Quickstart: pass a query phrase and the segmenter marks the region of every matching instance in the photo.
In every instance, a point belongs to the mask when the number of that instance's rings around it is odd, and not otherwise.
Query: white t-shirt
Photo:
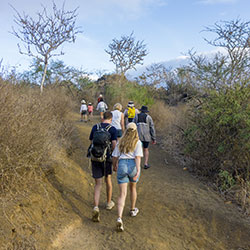
[[[82,104],[80,109],[80,113],[83,111],[87,111],[87,105],[86,104]]]
[[[120,153],[119,148],[119,143],[117,143],[115,148],[112,154],[113,157],[119,157],[119,159],[133,159],[137,156],[143,157],[143,154],[142,143],[139,139],[136,145],[135,150],[133,152],[125,153]]]
[[[103,110],[107,110],[108,108],[105,102],[101,101],[102,102],[99,102],[96,109],[98,110],[103,109]]]
[[[118,110],[113,110],[115,111],[111,111],[113,116],[112,119],[111,125],[115,127],[116,129],[120,129],[121,131],[121,118],[122,112],[121,112]]]

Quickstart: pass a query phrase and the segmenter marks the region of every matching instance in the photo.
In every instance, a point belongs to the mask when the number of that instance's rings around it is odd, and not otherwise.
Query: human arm
[[[100,103],[100,101],[97,105],[96,110],[99,110],[100,104],[99,106]]]
[[[116,144],[115,149],[113,151],[112,156],[112,160],[113,170],[116,171],[117,171],[118,167],[118,161],[120,154],[118,146],[118,144]]]
[[[156,134],[154,124],[152,119],[151,116],[146,117],[148,118],[148,121],[150,133],[151,139],[153,144],[156,144]]]
[[[133,178],[133,179],[135,182],[138,178],[140,174],[141,168],[140,166],[141,162],[141,156],[135,156],[135,160],[137,172],[136,174]]]
[[[124,119],[124,115],[122,112],[121,117],[121,121],[120,122],[122,130],[123,132],[125,130]]]
[[[137,180],[138,176],[139,177],[141,169],[140,165],[141,161],[141,157],[143,157],[143,150],[141,141],[139,140],[136,145],[136,147],[134,153],[135,160],[137,172],[135,176],[132,178],[135,180]]]
[[[112,159],[113,171],[115,171],[116,172],[118,168],[118,157],[112,157]]]
[[[97,130],[97,125],[94,125],[92,128],[91,132],[89,136],[89,140],[92,141],[93,139],[94,132]]]
[[[113,151],[114,150],[116,146],[116,142],[118,142],[116,140],[112,140],[111,144],[112,150]]]

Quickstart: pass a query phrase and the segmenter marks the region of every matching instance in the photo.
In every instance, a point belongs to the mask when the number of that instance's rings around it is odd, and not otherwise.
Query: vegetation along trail
[[[77,113],[72,118],[77,126],[80,137],[80,147],[74,151],[74,158],[89,175],[87,190],[82,190],[80,195],[71,204],[79,217],[79,220],[68,226],[58,235],[52,245],[53,249],[120,249],[210,249],[233,249],[241,250],[250,249],[250,222],[245,218],[241,217],[235,205],[224,203],[215,192],[173,162],[169,156],[157,145],[150,147],[150,162],[151,168],[146,170],[142,169],[142,173],[138,186],[138,198],[137,205],[141,212],[135,218],[129,217],[129,195],[127,198],[123,218],[125,229],[124,233],[117,233],[115,229],[117,214],[117,206],[111,211],[105,210],[105,186],[103,185],[100,205],[101,217],[100,223],[91,222],[91,214],[93,206],[93,183],[90,168],[85,157],[87,148],[89,144],[88,137],[91,127],[97,119],[90,123],[79,123]],[[113,199],[117,203],[118,189],[116,181],[116,174],[113,174]],[[80,187],[84,183],[75,183]]]

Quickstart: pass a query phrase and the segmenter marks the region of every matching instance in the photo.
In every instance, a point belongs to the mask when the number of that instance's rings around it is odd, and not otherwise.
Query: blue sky
[[[123,35],[128,35],[133,31],[137,40],[143,40],[147,45],[149,52],[144,61],[144,65],[172,60],[182,56],[190,49],[194,48],[198,53],[207,53],[215,49],[204,41],[203,37],[211,37],[211,35],[201,31],[207,26],[212,25],[217,21],[223,20],[227,21],[235,19],[239,17],[244,21],[250,21],[250,0],[89,0],[75,0],[73,1],[65,0],[65,9],[71,10],[79,6],[77,22],[77,26],[81,26],[83,33],[79,34],[75,43],[63,45],[64,56],[53,58],[62,60],[68,65],[83,69],[89,72],[93,72],[96,70],[106,70],[110,71],[114,70],[114,66],[109,60],[108,54],[104,51],[113,38],[119,38]],[[3,65],[12,66],[16,66],[19,70],[28,69],[31,58],[19,54],[17,44],[19,40],[9,33],[14,25],[13,17],[14,13],[9,4],[14,6],[20,13],[23,12],[32,16],[41,8],[41,3],[50,9],[52,5],[50,0],[36,1],[38,0],[1,0],[0,17],[0,59],[3,59]],[[61,6],[63,1],[55,0],[56,6]]]

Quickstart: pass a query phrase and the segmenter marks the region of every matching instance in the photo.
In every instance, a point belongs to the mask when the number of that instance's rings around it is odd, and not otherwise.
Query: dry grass
[[[183,166],[187,164],[188,159],[183,155],[183,134],[188,125],[188,121],[187,117],[188,113],[188,106],[183,104],[177,106],[171,107],[166,105],[162,102],[158,102],[152,106],[150,110],[150,114],[155,122],[156,129],[160,144],[164,150],[168,152],[175,160],[177,162]]]
[[[5,227],[12,231],[13,239],[5,249],[35,249],[35,241],[32,235],[35,230],[37,230],[37,226],[29,221],[32,216],[32,212],[25,208],[20,201],[24,199],[29,199],[30,194],[37,188],[47,196],[46,184],[44,186],[44,171],[51,160],[48,154],[51,150],[62,146],[69,147],[68,140],[72,130],[72,126],[65,119],[69,109],[73,106],[71,102],[62,92],[56,90],[45,92],[42,96],[38,90],[25,87],[16,86],[0,82],[0,202],[2,206],[3,217],[1,217],[5,222]],[[0,231],[0,238],[5,239],[4,232]]]

